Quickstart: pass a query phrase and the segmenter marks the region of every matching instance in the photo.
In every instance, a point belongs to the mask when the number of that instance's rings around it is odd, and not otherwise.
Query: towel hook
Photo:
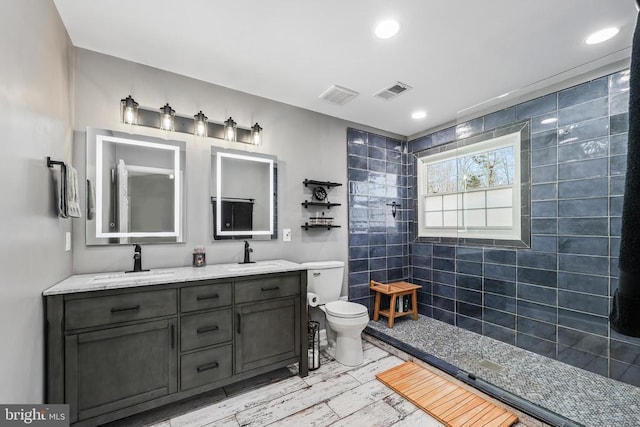
[[[394,201],[390,204],[387,204],[387,206],[391,206],[392,208],[392,215],[395,219],[396,216],[398,206],[399,207],[401,207],[401,204],[399,204]]]

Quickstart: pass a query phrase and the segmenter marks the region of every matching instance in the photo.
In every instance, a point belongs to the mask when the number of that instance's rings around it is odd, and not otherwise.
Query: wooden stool
[[[380,314],[388,318],[388,324],[389,328],[393,328],[395,318],[407,315],[412,314],[414,320],[418,320],[417,299],[417,290],[422,286],[404,282],[397,282],[386,284],[370,280],[370,288],[376,292],[375,299],[375,303],[373,320],[377,322]],[[404,312],[395,312],[396,298],[405,295],[411,295],[412,299],[411,310]],[[390,295],[390,305],[389,309],[380,309],[381,294]]]

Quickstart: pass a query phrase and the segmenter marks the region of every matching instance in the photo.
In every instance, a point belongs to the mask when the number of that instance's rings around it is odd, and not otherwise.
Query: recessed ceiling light
[[[425,118],[427,115],[428,114],[424,111],[416,111],[412,113],[411,117],[416,120]]]
[[[591,45],[601,43],[610,39],[617,35],[619,31],[619,29],[615,27],[611,27],[603,29],[591,34],[585,41],[586,44]]]
[[[540,123],[544,125],[553,123],[557,121],[557,118],[554,117],[552,118],[543,119]]]
[[[387,39],[392,37],[396,35],[400,28],[400,24],[395,20],[385,20],[378,23],[375,28],[375,34],[378,38],[383,39]]]

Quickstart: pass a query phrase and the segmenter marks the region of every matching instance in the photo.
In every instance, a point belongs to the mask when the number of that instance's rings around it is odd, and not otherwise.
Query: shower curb
[[[476,377],[443,360],[436,357],[424,351],[409,345],[401,341],[375,329],[368,326],[364,329],[364,333],[382,341],[440,370],[506,404],[522,412],[550,425],[558,427],[584,427],[584,424],[580,424],[561,415],[535,404],[527,400]]]

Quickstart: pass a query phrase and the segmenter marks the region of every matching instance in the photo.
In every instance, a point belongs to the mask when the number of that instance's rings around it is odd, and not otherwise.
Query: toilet
[[[363,354],[361,338],[361,333],[369,322],[368,308],[361,304],[340,300],[344,269],[344,261],[326,261],[324,262],[315,262],[301,263],[307,270],[307,282],[308,292],[318,295],[319,307],[326,315],[326,329],[330,352],[334,353],[335,360],[344,365],[355,366],[362,364],[363,360]]]

